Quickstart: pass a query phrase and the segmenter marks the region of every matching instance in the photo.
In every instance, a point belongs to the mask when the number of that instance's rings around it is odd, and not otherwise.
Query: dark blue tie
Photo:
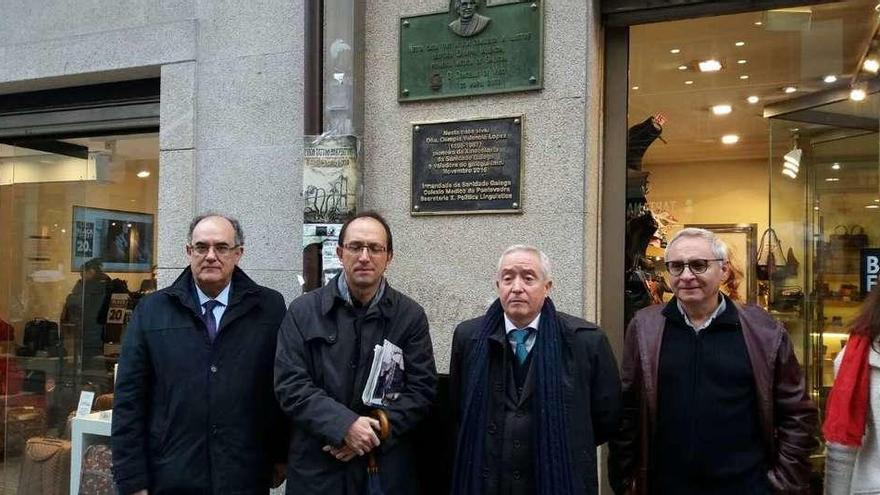
[[[215,300],[208,300],[203,305],[205,312],[202,317],[207,329],[210,341],[213,343],[217,335],[218,329],[217,324],[213,310],[222,303]]]
[[[531,327],[523,329],[516,329],[510,332],[510,339],[515,345],[515,354],[520,365],[525,363],[528,355],[528,351],[526,346],[526,342],[532,331]]]

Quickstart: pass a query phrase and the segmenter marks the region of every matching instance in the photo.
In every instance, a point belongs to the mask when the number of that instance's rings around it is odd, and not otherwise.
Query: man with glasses
[[[806,393],[804,377],[785,329],[760,307],[738,305],[718,290],[731,271],[726,245],[707,229],[686,228],[675,235],[666,248],[666,264],[675,297],[669,303],[639,310],[627,329],[622,366],[624,412],[620,435],[612,441],[609,471],[613,488],[617,494],[738,494],[809,493],[810,455],[816,445],[817,410]]]
[[[275,391],[282,408],[292,423],[287,475],[289,492],[304,495],[358,495],[366,492],[368,454],[373,454],[381,468],[378,477],[385,495],[418,494],[414,463],[413,429],[427,414],[434,398],[437,379],[427,318],[421,306],[389,285],[384,274],[394,255],[391,229],[378,213],[365,212],[346,222],[341,229],[336,250],[344,270],[325,286],[297,298],[290,306],[280,330],[275,366]],[[374,348],[383,346],[390,351],[389,358],[399,351],[401,357],[394,366],[380,366],[380,370],[402,368],[404,378],[383,376],[376,382],[383,384],[363,393],[374,364]],[[390,422],[390,438],[379,440],[380,423],[370,416],[374,407],[383,408]],[[365,405],[364,397],[372,398],[379,394],[382,406]]]
[[[198,215],[190,224],[186,253],[190,264],[171,286],[146,297],[137,307],[124,335],[115,390],[112,427],[113,472],[119,494],[176,493],[265,493],[282,482],[287,440],[287,424],[273,393],[273,365],[278,332],[285,310],[283,297],[277,291],[257,285],[237,265],[243,254],[244,235],[238,220],[217,214]]]

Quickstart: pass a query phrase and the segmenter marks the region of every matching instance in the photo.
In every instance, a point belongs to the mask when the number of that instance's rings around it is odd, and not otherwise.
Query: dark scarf
[[[574,493],[566,414],[565,393],[563,381],[562,334],[554,304],[548,297],[543,306],[535,343],[532,365],[537,366],[536,384],[537,400],[533,401],[533,449],[536,459],[535,465],[538,495],[569,495]],[[504,328],[503,308],[497,298],[485,314],[481,331],[469,356],[469,375],[464,377],[465,389],[461,422],[456,453],[452,490],[453,495],[480,495],[483,490],[482,472],[485,460],[485,446],[489,407],[489,349],[488,338],[492,333]]]

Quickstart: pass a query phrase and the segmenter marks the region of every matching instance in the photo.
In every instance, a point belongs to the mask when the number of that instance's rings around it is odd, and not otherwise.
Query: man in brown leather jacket
[[[817,410],[806,394],[804,377],[785,329],[767,313],[757,307],[739,305],[718,291],[730,272],[726,246],[709,230],[685,228],[669,242],[665,257],[675,298],[668,303],[639,310],[627,329],[622,367],[624,409],[620,435],[610,443],[609,475],[616,494],[738,494],[809,493],[809,455],[816,446]]]

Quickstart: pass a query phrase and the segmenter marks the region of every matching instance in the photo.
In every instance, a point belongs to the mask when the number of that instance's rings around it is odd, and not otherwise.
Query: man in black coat
[[[450,371],[450,383],[454,415],[459,427],[452,491],[454,495],[536,494],[549,495],[597,494],[598,490],[596,447],[607,441],[617,428],[621,405],[619,374],[607,337],[596,325],[556,310],[549,296],[552,280],[549,258],[533,246],[516,245],[508,248],[499,259],[496,281],[498,297],[484,316],[463,322],[455,329]]]
[[[412,429],[427,416],[434,397],[437,379],[427,318],[424,311],[416,302],[389,286],[384,277],[384,273],[393,256],[392,233],[385,220],[378,213],[361,213],[342,226],[336,251],[343,265],[343,272],[323,287],[299,297],[290,306],[280,330],[275,367],[275,389],[278,400],[292,422],[287,475],[287,493],[299,495],[360,495],[367,492],[367,455],[373,452],[379,464],[379,481],[385,495],[411,495],[419,492],[415,474]],[[374,347],[387,341],[402,350],[403,380],[378,380],[391,386],[378,390],[386,399],[381,408],[388,414],[391,430],[390,438],[379,441],[379,422],[369,416],[374,405],[366,406],[362,398],[374,358]]]
[[[244,235],[236,219],[212,214],[196,217],[191,224],[186,252],[191,264],[170,287],[149,295],[138,304],[124,336],[115,391],[112,427],[113,475],[120,494],[266,494],[271,486],[280,484],[286,452],[286,424],[273,393],[273,365],[278,329],[284,314],[284,298],[274,290],[257,285],[237,265],[243,253]]]

